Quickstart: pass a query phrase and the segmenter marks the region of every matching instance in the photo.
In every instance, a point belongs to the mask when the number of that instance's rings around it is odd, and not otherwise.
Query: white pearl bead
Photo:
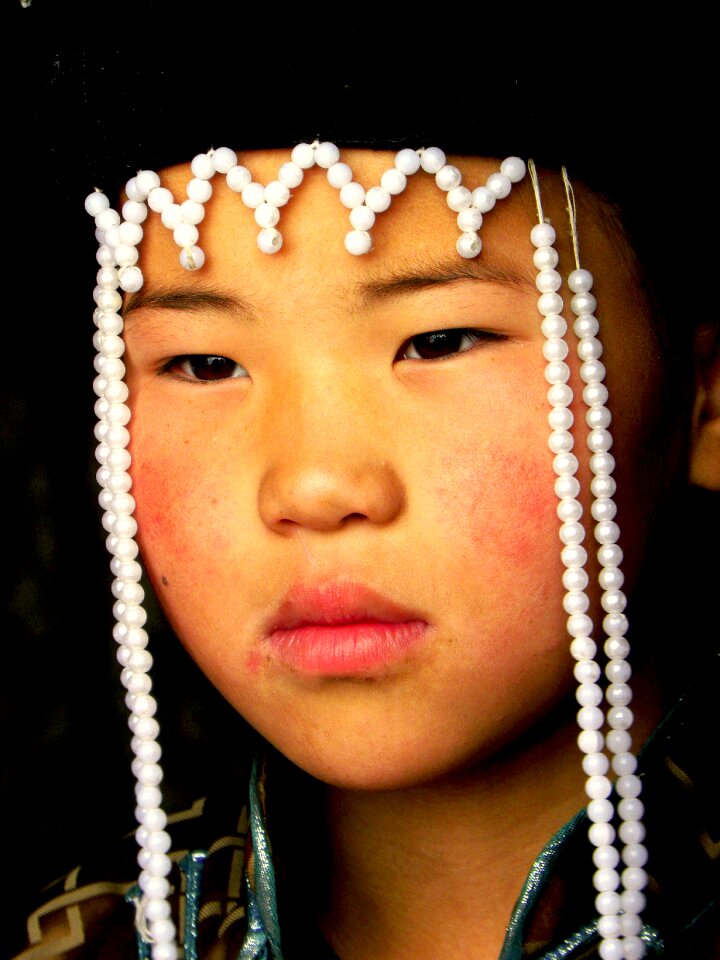
[[[609,450],[612,445],[612,436],[607,430],[600,429],[590,431],[587,438],[587,445],[590,450],[594,452],[604,452]]]
[[[196,225],[200,223],[204,218],[205,214],[205,210],[203,205],[194,201],[186,200],[180,205],[181,219],[186,223]]]
[[[341,187],[340,194],[340,198],[341,202],[344,206],[352,209],[364,203],[365,199],[365,189],[358,183],[354,181]]]
[[[281,207],[286,205],[290,198],[290,191],[287,185],[278,180],[274,180],[267,184],[264,189],[264,201],[276,207]]]
[[[592,799],[587,807],[587,814],[590,821],[595,822],[609,823],[612,819],[614,812],[612,803],[606,799]]]
[[[191,271],[199,269],[205,264],[205,255],[203,250],[195,244],[182,250],[179,259],[181,264],[184,269]]]
[[[170,914],[170,905],[166,900],[156,899],[146,899],[144,908],[145,916],[148,920],[157,920],[167,918]]]
[[[127,293],[136,293],[142,287],[144,280],[141,270],[137,267],[124,267],[120,272],[120,288]]]
[[[369,231],[375,223],[376,217],[375,213],[363,204],[352,208],[349,216],[350,222],[354,229],[360,231]]]
[[[613,497],[616,491],[616,481],[610,476],[601,475],[599,476],[594,476],[591,482],[591,491],[596,498],[609,498]]]
[[[641,919],[635,914],[623,914],[619,919],[623,935],[627,937],[634,937],[641,933],[643,925]]]
[[[618,566],[622,563],[623,557],[622,549],[616,544],[603,544],[598,551],[598,559],[601,564],[605,566]]]
[[[496,197],[490,192],[486,186],[482,186],[472,190],[472,205],[478,209],[484,214],[492,210],[496,202]]]
[[[109,198],[102,192],[97,190],[86,197],[84,204],[87,213],[94,217],[103,211],[109,208]]]
[[[602,355],[603,351],[602,345],[600,341],[593,337],[585,337],[578,343],[577,352],[581,360],[586,361],[597,360]]]
[[[136,177],[132,177],[127,182],[125,188],[125,192],[129,200],[140,202],[146,199],[147,194],[139,188]]]
[[[581,706],[597,706],[602,703],[603,699],[602,689],[595,683],[581,683],[576,690],[576,699]],[[589,729],[595,729],[593,726]]]
[[[647,883],[647,873],[642,867],[627,867],[622,873],[623,886],[628,890],[643,890]]]
[[[409,148],[406,148],[399,151],[395,157],[395,167],[405,175],[409,176],[416,173],[420,168],[420,157],[417,151]]]
[[[207,180],[199,178],[192,178],[189,182],[186,188],[186,192],[188,199],[200,203],[206,203],[212,195],[213,188],[211,183]]]
[[[118,226],[120,222],[120,215],[113,209],[108,209],[100,212],[95,218],[95,222],[98,229],[105,233],[114,227]]]
[[[155,212],[161,213],[165,208],[175,201],[171,192],[168,188],[158,186],[149,192],[147,199],[147,204],[149,208]]]
[[[601,383],[587,384],[583,390],[583,399],[588,406],[597,406],[606,405],[608,398],[608,392],[606,386]]]
[[[588,833],[588,837],[591,843],[596,847],[613,845],[615,838],[615,830],[611,823],[607,822],[593,822],[589,828]]]
[[[108,266],[112,267],[114,263],[114,256],[111,248],[105,244],[101,244],[96,254],[96,258],[98,263],[103,266]]]
[[[599,893],[595,900],[595,906],[599,915],[617,915],[620,909],[621,899],[617,892],[611,891],[607,891]]]
[[[403,192],[407,185],[407,176],[400,170],[396,168],[392,168],[387,170],[382,174],[381,181],[382,188],[392,195],[397,195]]]
[[[599,321],[593,316],[584,315],[577,319],[573,325],[574,331],[579,338],[594,338],[597,334],[599,330]]]
[[[642,822],[636,820],[634,821],[625,821],[619,825],[619,834],[620,838],[624,843],[629,845],[642,843],[645,837],[645,828]]]
[[[574,419],[572,411],[566,407],[554,407],[548,414],[547,420],[550,427],[554,430],[568,430],[572,425]]]
[[[182,222],[182,216],[181,205],[173,203],[163,209],[161,213],[161,220],[166,228],[173,230]]]
[[[556,508],[557,515],[563,522],[578,521],[582,515],[582,504],[573,498],[565,498],[559,502]]]
[[[606,798],[610,795],[612,788],[610,781],[605,775],[596,775],[588,777],[585,786],[586,793],[591,800],[602,800]]]
[[[597,928],[601,937],[606,938],[618,938],[621,932],[621,928],[620,917],[616,915],[604,915],[599,918]]]
[[[348,252],[355,255],[362,255],[368,253],[372,247],[372,241],[370,235],[367,231],[357,230],[357,229],[347,233],[344,242],[345,247]]]
[[[607,703],[613,706],[625,706],[631,702],[632,698],[632,693],[628,684],[622,683],[617,684],[612,684],[607,688],[606,695]]]
[[[630,867],[644,867],[647,862],[648,854],[646,847],[640,843],[627,844],[623,849],[623,862]]]
[[[482,225],[483,217],[480,211],[472,206],[468,206],[458,212],[457,221],[457,225],[462,232],[468,232],[473,233],[478,231]]]
[[[155,944],[167,944],[175,937],[175,929],[173,923],[168,920],[158,920],[153,923],[152,928],[152,936]]]
[[[303,170],[311,168],[315,163],[315,149],[312,144],[300,143],[293,148],[291,155],[291,161]]]
[[[634,774],[628,774],[618,778],[615,786],[618,795],[624,798],[636,798],[642,793],[642,783],[639,777]]]
[[[176,244],[182,248],[191,247],[197,243],[199,236],[198,228],[192,224],[181,223],[173,230],[173,236]]]
[[[593,314],[597,306],[597,301],[593,294],[589,293],[577,293],[571,300],[571,308],[575,314]]]
[[[568,287],[575,293],[587,292],[592,288],[593,282],[592,274],[588,270],[582,269],[576,269],[569,274],[568,281]]]
[[[365,198],[365,204],[375,213],[383,212],[389,208],[392,199],[390,194],[380,186],[371,187],[366,193]]]
[[[148,170],[141,170],[134,178],[136,187],[138,191],[146,196],[155,188],[160,186],[160,178],[156,172]],[[137,197],[133,196],[132,199],[140,199]],[[129,197],[131,195],[127,190],[128,194]]]
[[[512,183],[516,183],[520,181],[524,178],[526,170],[526,166],[523,159],[513,156],[507,158],[501,163],[500,172],[507,177]]]
[[[626,706],[614,707],[608,711],[607,718],[608,724],[611,728],[628,730],[632,726],[633,718],[633,714],[630,708]]]
[[[559,477],[555,480],[554,489],[558,498],[563,498],[567,497],[576,498],[580,492],[580,484],[576,477]],[[587,583],[587,578],[582,586],[578,586],[577,580],[572,588],[568,582],[565,587],[568,589],[582,589]]]
[[[597,730],[581,730],[578,736],[578,745],[580,750],[586,754],[597,754],[603,749],[603,735]]]
[[[460,185],[462,181],[462,176],[460,170],[455,166],[447,164],[438,170],[435,176],[435,181],[438,187],[443,191],[447,191]]]
[[[533,263],[538,270],[549,269],[554,269],[557,265],[559,258],[556,250],[551,246],[544,246],[536,249],[533,255]]]
[[[139,738],[133,736],[131,745],[135,756],[144,763],[156,763],[160,760],[161,752],[160,745],[155,741],[140,740]]]
[[[531,241],[534,246],[539,248],[552,246],[555,243],[556,235],[554,228],[548,223],[538,223],[531,229]]]
[[[593,660],[589,659],[582,659],[575,663],[574,670],[574,676],[578,683],[595,683],[600,677],[601,673],[599,665]]]
[[[135,246],[127,244],[117,244],[115,248],[115,259],[119,267],[126,267],[134,265],[138,258],[138,252]]]
[[[608,680],[612,683],[626,683],[629,679],[631,675],[631,666],[625,659],[615,659],[608,662],[605,669],[605,673]]]
[[[573,453],[558,454],[553,461],[553,468],[555,473],[559,475],[572,475],[576,473],[578,468],[578,463],[577,458]]]
[[[544,269],[537,274],[536,279],[536,287],[541,293],[554,292],[560,288],[562,281],[560,274],[555,269]]]
[[[646,946],[643,940],[636,936],[626,936],[623,941],[624,960],[642,960],[646,955]]]
[[[510,178],[499,172],[490,175],[486,182],[486,186],[491,193],[498,199],[502,199],[508,196],[512,188],[512,183]]]
[[[587,706],[580,709],[577,714],[578,726],[584,730],[599,730],[602,728],[604,721],[602,710],[597,707]]]
[[[608,749],[615,754],[625,753],[630,751],[632,743],[630,733],[624,729],[617,729],[608,731],[606,740]]]
[[[442,150],[436,147],[430,147],[422,151],[420,155],[420,164],[425,172],[432,174],[436,174],[446,163],[446,155]]]
[[[315,147],[315,163],[322,168],[328,168],[338,162],[340,153],[338,147],[334,144],[330,142],[322,142]]]
[[[591,659],[595,656],[596,650],[596,643],[588,636],[573,638],[570,647],[571,655],[577,660],[584,660]]]
[[[570,376],[570,369],[568,365],[561,361],[552,361],[545,367],[545,378],[547,382],[552,384],[557,383],[567,383]]]
[[[617,890],[620,883],[620,878],[616,870],[612,868],[606,867],[596,871],[593,877],[593,883],[596,890],[600,892]]]
[[[155,943],[152,948],[152,960],[178,960],[179,954],[178,949],[174,943]]]
[[[548,401],[551,405],[558,406],[567,406],[572,402],[573,394],[570,387],[563,383],[556,383],[548,390],[547,397]],[[546,317],[545,320],[550,320],[550,317]]]
[[[304,171],[299,165],[293,162],[286,162],[280,168],[278,174],[278,178],[280,182],[286,185],[289,189],[293,189],[297,187],[302,183],[304,176]]]
[[[249,170],[245,167],[241,165],[237,165],[230,168],[226,176],[226,181],[229,188],[235,192],[240,193],[252,182],[252,176]]]
[[[598,954],[601,960],[624,960],[624,951],[622,941],[618,939],[603,939],[600,943],[598,949]]]
[[[260,227],[265,228],[274,227],[278,222],[280,218],[280,212],[278,208],[269,203],[263,202],[256,207],[254,211],[254,218],[256,222]]]
[[[231,168],[237,164],[237,155],[235,151],[227,147],[221,147],[211,152],[211,159],[215,172],[225,176]]]
[[[215,165],[211,156],[204,153],[195,156],[191,162],[191,170],[194,177],[205,180],[209,180],[215,173]]]
[[[603,406],[596,406],[586,411],[586,422],[591,429],[605,429],[611,424],[611,414],[607,407]]]
[[[169,891],[169,881],[164,877],[151,875],[144,871],[140,874],[139,881],[139,885],[142,891],[150,897],[157,899],[167,898]]]
[[[602,544],[615,543],[619,537],[620,533],[618,525],[613,521],[600,521],[595,528],[595,535],[598,543]]]
[[[346,184],[352,182],[352,171],[349,165],[342,162],[338,162],[330,166],[327,172],[327,179],[331,186],[339,190]]]
[[[643,893],[639,890],[626,890],[621,895],[621,904],[622,908],[625,913],[638,915],[644,911],[646,904],[646,899]]]
[[[251,182],[244,187],[241,194],[243,203],[249,208],[254,209],[264,202],[264,188],[262,184],[255,182]]]
[[[281,249],[283,242],[282,236],[278,230],[273,227],[269,227],[260,231],[257,237],[257,244],[259,248],[263,253],[270,254],[276,253]]]
[[[161,808],[145,809],[136,810],[136,819],[149,830],[163,830],[167,824],[167,818],[165,813]]]
[[[145,203],[131,200],[127,200],[122,207],[122,217],[124,221],[138,225],[142,224],[146,220],[148,213],[148,209]]]
[[[598,360],[593,360],[582,363],[580,370],[581,378],[587,383],[598,381],[602,381],[605,377],[605,368],[602,362]]]
[[[480,238],[476,232],[464,232],[458,239],[456,243],[456,249],[459,255],[466,259],[471,259],[476,257],[480,254],[482,247],[482,243]]]
[[[609,768],[609,762],[604,753],[597,752],[584,755],[582,763],[583,770],[588,777],[600,776],[604,776],[607,772]],[[603,864],[605,865],[613,865],[615,864]]]
[[[538,300],[538,309],[540,313],[544,315],[553,314],[557,314],[561,312],[563,308],[563,302],[561,297],[555,292],[541,294]]]
[[[568,545],[577,545],[583,542],[585,534],[584,528],[579,524],[575,522],[567,522],[562,524],[559,533],[560,538],[562,542]]]
[[[637,759],[634,754],[627,752],[614,755],[612,762],[612,766],[615,773],[619,776],[625,776],[636,773],[637,765]]]
[[[564,339],[556,338],[552,338],[545,341],[543,345],[543,356],[547,361],[552,362],[560,360],[564,360],[568,353],[568,345]]]
[[[627,601],[624,593],[619,590],[607,590],[602,594],[601,603],[604,610],[609,613],[616,613],[621,612],[625,609]]]
[[[463,186],[457,186],[448,191],[446,198],[446,202],[449,208],[454,212],[458,213],[470,208],[472,200],[472,196],[469,190]]]

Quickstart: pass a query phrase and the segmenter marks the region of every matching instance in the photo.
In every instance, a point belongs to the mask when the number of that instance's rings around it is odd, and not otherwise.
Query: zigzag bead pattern
[[[143,170],[128,181],[121,213],[111,208],[107,197],[97,190],[85,200],[86,211],[95,218],[103,265],[117,268],[120,289],[134,293],[142,287],[143,277],[138,264],[137,246],[143,237],[143,224],[150,210],[158,213],[180,248],[180,264],[189,271],[202,268],[206,256],[199,245],[199,226],[205,215],[204,205],[214,192],[211,181],[216,175],[223,175],[230,190],[240,194],[243,204],[253,211],[258,227],[257,245],[262,252],[272,254],[282,249],[283,237],[277,228],[282,210],[303,180],[305,171],[316,165],[326,170],[329,184],[338,191],[341,203],[348,208],[351,230],[345,235],[345,249],[353,255],[367,254],[372,248],[371,229],[378,215],[390,208],[393,197],[405,191],[409,177],[421,170],[434,176],[436,184],[446,195],[447,206],[457,214],[457,225],[461,232],[455,250],[464,258],[478,257],[482,248],[479,232],[484,216],[499,200],[508,196],[513,185],[524,178],[525,163],[518,157],[505,158],[498,171],[490,175],[484,185],[471,190],[462,184],[461,170],[446,162],[446,154],[437,147],[399,150],[392,167],[383,173],[379,184],[366,189],[353,179],[352,169],[340,159],[340,149],[329,141],[296,144],[289,161],[281,165],[276,179],[265,185],[255,182],[249,169],[238,163],[237,153],[226,146],[196,156],[191,163],[192,178],[186,186],[187,199],[178,203],[155,171]]]

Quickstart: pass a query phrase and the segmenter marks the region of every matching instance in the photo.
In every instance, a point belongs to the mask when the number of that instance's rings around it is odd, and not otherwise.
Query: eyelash
[[[480,344],[506,339],[500,334],[466,328],[447,328],[416,335],[403,343],[396,357],[396,361],[405,360],[428,362],[434,362],[470,351]],[[192,383],[209,383],[248,376],[247,370],[230,358],[220,355],[202,354],[176,356],[163,365],[160,372],[173,374]],[[199,367],[205,363],[204,372],[212,374],[204,378],[199,375]],[[422,356],[423,350],[432,356]]]

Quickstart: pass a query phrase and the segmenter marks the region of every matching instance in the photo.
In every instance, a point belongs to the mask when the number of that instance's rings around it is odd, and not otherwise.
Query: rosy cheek
[[[548,547],[557,542],[556,500],[553,488],[553,475],[546,451],[519,453],[513,449],[485,450],[482,455],[454,456],[452,464],[446,463],[446,475],[457,478],[453,490],[445,483],[435,493],[448,504],[448,518],[452,514],[454,524],[465,530],[474,554],[511,564],[516,570],[546,561]]]

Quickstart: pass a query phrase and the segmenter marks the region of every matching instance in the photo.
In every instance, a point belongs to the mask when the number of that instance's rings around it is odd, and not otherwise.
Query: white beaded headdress
[[[328,180],[350,212],[345,247],[353,255],[367,254],[372,248],[371,230],[377,215],[386,211],[412,175],[421,170],[433,175],[458,223],[457,254],[468,259],[481,253],[479,231],[484,217],[526,174],[523,160],[508,157],[483,185],[470,190],[439,148],[401,150],[376,187],[361,187],[333,143],[299,143],[271,183],[258,184],[233,150],[223,147],[195,157],[185,199],[178,202],[153,171],[141,171],[127,183],[121,214],[111,208],[107,197],[97,190],[86,199],[86,211],[95,218],[99,268],[95,293],[96,401],[100,497],[113,579],[115,633],[130,716],[137,808],[141,900],[138,904],[138,932],[151,945],[153,960],[174,960],[179,954],[169,904],[170,840],[162,807],[159,732],[149,671],[152,664],[145,621],[130,469],[128,388],[124,382],[122,295],[140,290],[143,282],[137,251],[149,209],[159,214],[180,249],[180,262],[187,271],[201,268],[205,262],[199,231],[215,175],[221,175],[253,213],[259,228],[257,246],[268,255],[281,250],[280,212],[313,164],[326,169]],[[544,220],[537,174],[529,162],[540,220],[532,231],[548,384],[550,447],[554,457],[568,629],[577,682],[578,716],[594,863],[600,956],[605,960],[636,960],[645,954],[640,915],[644,905],[645,861],[639,779],[628,730],[631,723],[627,629],[615,510],[609,410],[590,272],[580,268],[572,191],[566,178],[576,265],[568,279],[587,413],[593,504],[604,618],[607,687],[603,693],[586,588],[588,584],[577,457],[573,453],[570,370],[565,361],[568,349],[554,228]],[[620,852],[615,845],[613,790],[618,797]],[[614,787],[608,775],[611,765],[616,777]],[[605,696],[607,715],[599,706]]]

